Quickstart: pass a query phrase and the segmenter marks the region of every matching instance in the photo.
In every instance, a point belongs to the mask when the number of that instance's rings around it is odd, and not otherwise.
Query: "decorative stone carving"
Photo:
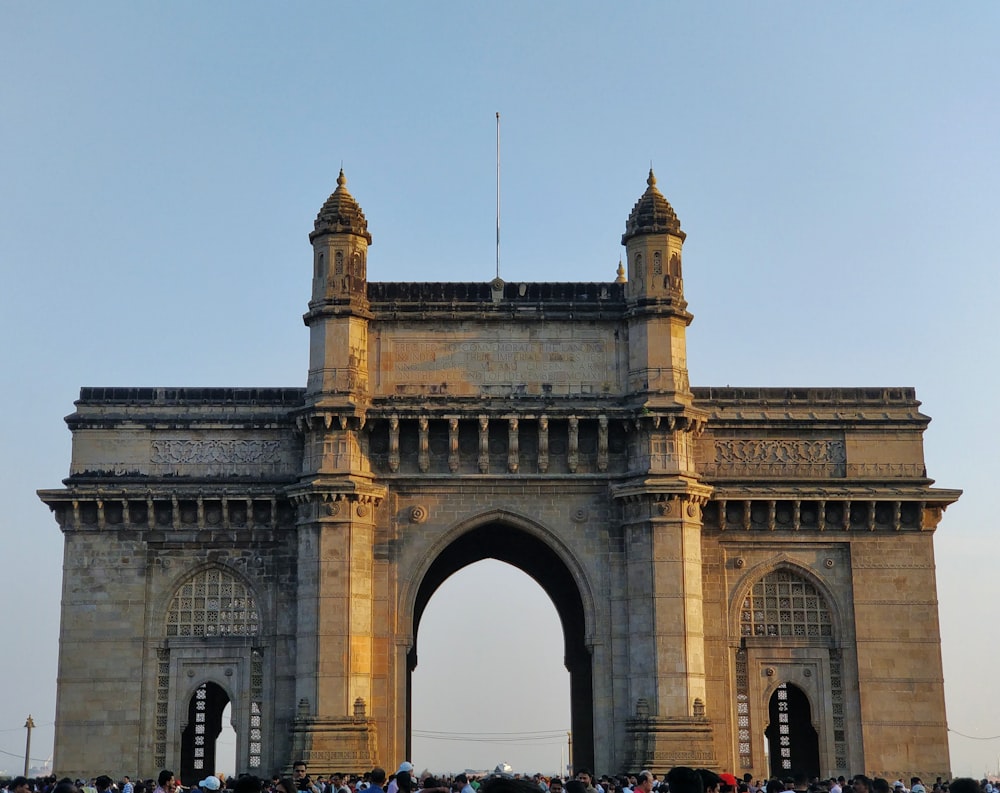
[[[549,465],[549,422],[547,416],[543,415],[539,418],[538,433],[538,468],[540,473],[546,473]]]
[[[409,519],[411,523],[418,524],[425,522],[427,518],[428,514],[426,507],[419,505],[415,505],[410,509]]]
[[[517,473],[519,466],[519,422],[517,417],[513,417],[509,419],[508,432],[508,471],[511,473]]]
[[[489,422],[488,417],[484,415],[480,415],[478,420],[479,426],[479,452],[478,465],[480,473],[487,473],[489,470]]]
[[[600,415],[598,421],[598,450],[597,467],[599,472],[606,472],[608,468],[608,440],[609,434],[608,423],[608,419],[606,415]]]
[[[578,437],[579,421],[576,416],[569,417],[569,431],[568,468],[571,473],[576,473],[578,465]]]
[[[429,469],[430,463],[428,439],[429,435],[429,421],[427,416],[421,416],[418,420],[418,465],[419,469],[422,473],[426,473]]]
[[[399,420],[398,415],[393,414],[390,418],[389,423],[390,430],[389,437],[389,468],[391,472],[398,472],[400,462],[399,441]]]
[[[273,462],[277,459],[280,446],[278,441],[255,439],[245,440],[231,439],[186,440],[176,439],[159,439],[151,441],[151,463],[159,465],[211,465],[215,464],[248,465]]]
[[[761,439],[718,439],[714,445],[714,459],[705,462],[706,473],[721,475],[784,473],[802,476],[844,476],[846,472],[846,448],[844,442],[839,440]]]
[[[460,464],[459,445],[459,423],[457,418],[453,417],[449,419],[449,449],[448,458],[449,470],[453,473],[458,472]]]

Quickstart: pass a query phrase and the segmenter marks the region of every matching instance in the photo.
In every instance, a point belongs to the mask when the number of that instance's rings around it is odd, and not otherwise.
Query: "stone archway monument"
[[[817,698],[814,719],[823,774],[860,768],[933,777],[949,773],[936,610],[926,594],[933,586],[933,530],[958,491],[932,489],[923,461],[922,434],[928,423],[911,389],[692,389],[688,380],[682,253],[685,233],[651,173],[622,235],[626,261],[615,280],[597,283],[389,283],[368,281],[368,223],[341,176],[313,224],[309,372],[306,389],[83,389],[72,416],[73,460],[65,489],[41,491],[67,538],[55,762],[63,772],[83,777],[124,764],[149,776],[181,759],[180,723],[197,680],[232,685],[239,770],[269,773],[301,757],[316,771],[360,771],[409,759],[410,677],[417,662],[420,618],[439,583],[463,566],[488,557],[510,562],[534,578],[552,598],[563,625],[566,667],[570,671],[574,762],[600,773],[687,765],[767,774],[761,731],[768,722],[768,681],[781,677]],[[892,692],[921,681],[904,708]],[[105,643],[100,654],[89,650],[95,634]]]
[[[691,320],[683,294],[680,259],[684,233],[650,173],[648,189],[632,211],[623,240],[635,272],[612,283],[367,283],[368,230],[364,216],[341,180],[315,222],[313,294],[305,320],[311,331],[311,360],[305,403],[298,416],[305,443],[303,477],[290,493],[300,510],[299,541],[314,550],[299,563],[313,569],[324,591],[299,600],[299,624],[317,625],[317,656],[299,652],[299,697],[319,714],[348,713],[353,703],[363,703],[374,724],[368,742],[381,756],[402,757],[408,745],[408,689],[420,613],[441,574],[490,555],[513,562],[534,577],[552,595],[564,624],[572,693],[575,762],[581,766],[606,768],[647,759],[630,755],[636,734],[649,744],[647,727],[629,727],[637,702],[645,703],[642,718],[669,724],[654,751],[671,750],[701,765],[716,763],[711,726],[694,709],[706,700],[701,584],[700,511],[712,492],[695,471],[693,438],[704,428],[707,412],[693,403],[686,366],[685,329]],[[334,722],[303,734],[303,751],[320,751],[324,740],[343,744]],[[530,532],[502,519],[479,525],[477,516],[500,513],[534,518]],[[329,646],[351,646],[350,660],[329,658]],[[328,676],[309,674],[334,662]]]

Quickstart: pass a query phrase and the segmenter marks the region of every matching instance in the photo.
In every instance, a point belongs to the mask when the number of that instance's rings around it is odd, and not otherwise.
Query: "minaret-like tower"
[[[650,168],[646,190],[636,203],[628,218],[622,240],[627,256],[627,299],[634,321],[630,323],[629,391],[648,404],[670,409],[691,404],[686,355],[686,329],[693,319],[684,296],[681,260],[683,243],[686,238],[674,209],[657,188],[655,176]]]
[[[694,461],[694,436],[703,430],[708,414],[693,405],[686,359],[686,329],[692,320],[684,295],[681,262],[684,233],[674,209],[658,189],[651,169],[646,189],[630,213],[622,239],[627,255],[628,401],[633,411],[628,480],[612,489],[620,505],[625,536],[630,622],[630,732],[632,767],[669,767],[677,757],[700,756],[699,765],[710,766],[714,751],[711,724],[706,717],[706,695],[701,541],[702,509],[713,491],[699,480]]]
[[[372,240],[363,211],[347,189],[342,169],[335,190],[321,208],[309,237],[313,250],[312,294],[304,321],[310,330],[310,361],[305,405],[297,415],[297,427],[304,441],[300,481],[288,491],[297,508],[297,624],[294,639],[296,670],[294,683],[297,708],[293,718],[293,755],[321,768],[331,766],[331,758],[348,758],[352,768],[368,768],[375,764],[378,740],[376,718],[385,719],[385,702],[379,707],[373,615],[376,573],[373,553],[377,510],[387,491],[373,480],[364,428],[370,397],[368,383],[368,326],[370,319],[366,276],[367,250]]]
[[[346,179],[341,169],[337,181],[337,187],[320,209],[309,237],[313,248],[313,268],[312,295],[304,321],[310,328],[310,361],[307,388],[310,401],[317,404],[365,406],[368,395],[368,371],[367,332],[370,315],[367,294],[367,250],[372,240],[363,211],[346,187]]]

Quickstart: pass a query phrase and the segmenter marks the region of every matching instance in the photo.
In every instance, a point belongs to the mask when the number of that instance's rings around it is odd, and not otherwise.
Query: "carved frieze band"
[[[846,462],[846,451],[844,442],[837,440],[820,440],[816,441],[788,439],[756,440],[727,439],[715,441],[716,462],[720,464],[729,463],[807,463],[840,464]]]
[[[745,474],[766,475],[770,473],[805,476],[846,476],[846,446],[842,440],[763,439],[717,439],[714,444],[714,458],[703,461],[704,473],[711,475],[738,475]]]
[[[254,439],[244,440],[230,439],[198,440],[162,439],[152,441],[151,446],[152,452],[151,463],[164,465],[217,464],[249,465],[273,462],[277,461],[281,443],[277,441]]]

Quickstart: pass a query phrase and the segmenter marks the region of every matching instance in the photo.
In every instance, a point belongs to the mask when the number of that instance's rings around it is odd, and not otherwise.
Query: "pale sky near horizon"
[[[940,486],[966,489],[935,535],[948,721],[955,775],[1000,771],[1000,653],[995,564],[1000,541],[989,507],[997,473],[997,233],[1000,210],[1000,5],[993,3],[488,3],[34,2],[0,1],[0,327],[2,333],[0,408],[3,592],[0,625],[0,770],[20,770],[27,713],[36,720],[31,757],[47,758],[52,747],[62,545],[57,525],[33,491],[59,486],[69,467],[70,435],[63,422],[82,386],[304,386],[309,342],[301,319],[308,299],[312,264],[307,234],[343,163],[350,189],[365,211],[374,240],[368,263],[371,280],[489,280],[494,275],[495,115],[502,113],[504,279],[612,281],[625,219],[644,188],[650,161],[685,230],[685,290],[695,320],[687,335],[691,384],[759,386],[914,386],[933,422],[925,436],[927,467]],[[448,770],[507,762],[526,771],[555,771],[570,717],[558,619],[539,588],[522,574],[493,563],[456,574],[431,601],[422,628],[413,726],[434,733],[514,733],[519,740],[415,740],[417,768]],[[512,644],[526,651],[523,669],[486,671],[498,647]]]

